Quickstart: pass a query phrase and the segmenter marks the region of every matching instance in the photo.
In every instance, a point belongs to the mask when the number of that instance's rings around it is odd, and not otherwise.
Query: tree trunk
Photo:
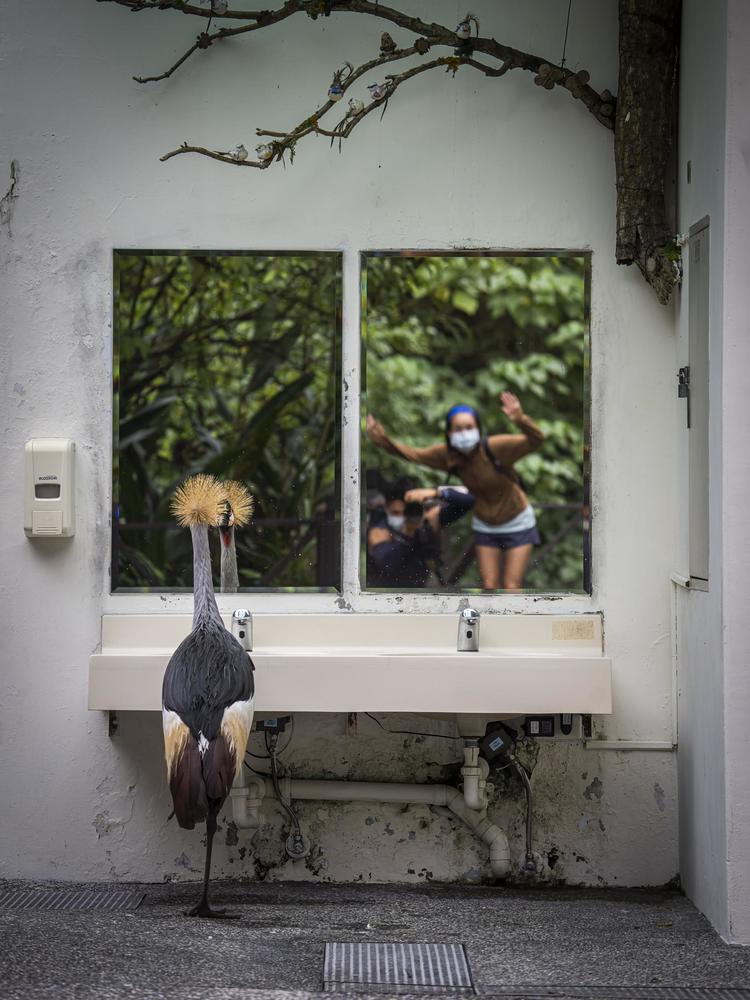
[[[679,277],[679,269],[675,259],[674,235],[668,221],[664,193],[665,179],[671,144],[680,26],[680,0],[619,0],[619,81],[615,128],[615,153],[617,196],[617,217],[616,258],[618,264],[636,264],[656,292],[659,301],[666,304]]]

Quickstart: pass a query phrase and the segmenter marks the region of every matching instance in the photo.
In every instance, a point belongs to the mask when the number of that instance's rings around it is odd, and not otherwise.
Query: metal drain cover
[[[70,888],[60,889],[24,889],[0,890],[0,910],[90,910],[123,911],[136,909],[145,895],[144,891]]]
[[[510,1000],[580,1000],[750,1000],[750,988],[711,987],[647,986],[584,986],[548,985],[535,985],[484,986],[481,993],[485,996]]]
[[[324,991],[346,993],[430,994],[460,996],[475,994],[463,945],[448,943],[336,943],[326,943],[324,963]]]

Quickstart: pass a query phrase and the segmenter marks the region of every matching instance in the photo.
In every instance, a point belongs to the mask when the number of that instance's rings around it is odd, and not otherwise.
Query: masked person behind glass
[[[405,589],[424,587],[433,572],[441,583],[440,555],[438,537],[441,528],[456,521],[473,507],[474,498],[463,488],[440,487],[440,504],[426,512],[421,500],[412,498],[421,491],[407,488],[407,484],[401,481],[385,489],[385,505],[370,510],[367,531],[367,581],[369,586]]]
[[[407,460],[457,475],[475,498],[473,523],[475,550],[483,589],[520,590],[534,545],[540,542],[534,511],[529,503],[520,478],[513,467],[518,460],[540,447],[544,439],[543,431],[523,412],[519,399],[509,391],[500,395],[503,412],[520,430],[520,434],[495,434],[483,439],[480,416],[474,407],[462,404],[450,408],[445,419],[445,441],[426,448],[414,448],[391,440],[379,422],[368,414],[367,433],[373,444]]]

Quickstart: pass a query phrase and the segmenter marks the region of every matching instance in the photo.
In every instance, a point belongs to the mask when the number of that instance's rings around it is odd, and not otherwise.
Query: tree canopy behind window
[[[256,516],[249,527],[237,532],[240,587],[309,587],[338,585],[339,302],[339,255],[246,255],[205,253],[116,252],[115,259],[115,427],[113,546],[113,588],[145,587],[173,589],[193,586],[189,533],[177,528],[168,512],[173,489],[187,475],[203,471],[244,482],[256,498]]]
[[[586,256],[427,256],[418,254],[376,255],[366,256],[366,405],[395,439],[420,447],[444,440],[444,416],[449,407],[462,401],[476,406],[482,416],[484,433],[518,433],[503,417],[498,396],[503,389],[516,393],[527,413],[542,426],[547,438],[541,450],[524,458],[518,467],[537,515],[543,543],[535,552],[524,584],[530,589],[559,591],[584,589],[583,480],[587,311],[585,275],[590,262]],[[410,465],[365,442],[365,466],[391,480],[408,475],[423,485],[440,485],[446,474]],[[461,545],[470,545],[469,516],[448,530]],[[456,584],[467,587],[480,586],[473,559]]]

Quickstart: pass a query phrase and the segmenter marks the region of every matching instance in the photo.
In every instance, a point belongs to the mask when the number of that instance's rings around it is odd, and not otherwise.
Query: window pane
[[[588,254],[430,253],[407,251],[363,254],[365,401],[370,429],[363,446],[367,494],[362,563],[365,587],[375,589],[585,591],[590,590],[588,479]],[[459,406],[448,429],[445,415],[454,406]]]
[[[117,251],[114,258],[114,421],[112,590],[192,588],[190,533],[176,526],[169,513],[171,494],[184,477],[201,471],[244,483],[256,499],[256,513],[250,525],[236,531],[240,588],[338,588],[340,573],[339,467],[340,363],[340,254],[330,253],[247,253],[147,251]],[[215,578],[218,586],[218,539]]]

